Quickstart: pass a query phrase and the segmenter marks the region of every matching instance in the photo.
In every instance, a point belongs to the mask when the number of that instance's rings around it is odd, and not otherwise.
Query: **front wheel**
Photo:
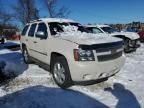
[[[73,84],[72,83],[71,77],[68,65],[66,59],[64,57],[60,56],[61,57],[57,57],[54,59],[53,59],[52,63],[53,61],[52,66],[52,71],[53,77],[55,81],[58,86],[64,89],[69,87]]]

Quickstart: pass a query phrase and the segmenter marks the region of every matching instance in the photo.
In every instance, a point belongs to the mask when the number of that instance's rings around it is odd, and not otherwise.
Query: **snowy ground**
[[[63,90],[57,87],[54,82],[50,73],[46,71],[38,66],[34,64],[27,65],[23,63],[22,55],[20,51],[12,51],[5,49],[0,49],[0,61],[6,61],[7,65],[5,69],[8,73],[6,74],[12,76],[13,74],[18,77],[6,82],[1,84],[0,89],[0,108],[144,108],[144,69],[143,71],[144,63],[144,44],[136,52],[126,55],[127,57],[125,66],[122,69],[117,75],[111,78],[106,82],[89,86],[74,86],[67,90]]]

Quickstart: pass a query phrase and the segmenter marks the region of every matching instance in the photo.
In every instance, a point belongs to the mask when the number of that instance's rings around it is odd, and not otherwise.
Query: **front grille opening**
[[[98,61],[102,62],[103,61],[113,60],[118,58],[122,56],[123,52],[124,51],[119,51],[121,52],[113,53],[115,54],[103,55],[97,56]]]

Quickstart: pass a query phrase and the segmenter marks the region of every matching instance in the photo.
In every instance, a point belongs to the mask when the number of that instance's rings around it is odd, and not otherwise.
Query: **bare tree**
[[[45,3],[49,13],[50,17],[53,17],[51,18],[56,17],[67,17],[70,13],[70,12],[66,7],[62,6],[61,8],[57,9],[57,0],[44,0],[44,4]]]
[[[0,23],[4,25],[8,23],[12,18],[12,14],[9,14],[9,13],[5,11],[5,8],[2,3],[1,0],[0,1],[0,7],[1,5],[0,14]]]
[[[37,19],[39,18],[38,11],[38,9],[36,8],[34,0],[17,0],[17,5],[13,6],[12,7],[15,12],[15,18],[20,21],[23,25],[27,23],[32,20]]]
[[[10,14],[4,13],[0,13],[0,22],[5,25],[6,24],[12,19],[12,15]]]

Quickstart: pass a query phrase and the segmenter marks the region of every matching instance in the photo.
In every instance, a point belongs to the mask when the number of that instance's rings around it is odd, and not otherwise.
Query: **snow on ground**
[[[87,86],[73,86],[67,90],[63,90],[58,87],[55,84],[50,73],[46,71],[38,66],[34,64],[27,65],[23,63],[22,55],[20,51],[12,51],[4,49],[0,50],[0,61],[6,61],[8,66],[6,67],[6,71],[14,73],[17,77],[5,83],[0,85],[0,107],[3,108],[10,108],[8,107],[15,108],[144,108],[144,84],[143,86],[144,78],[144,69],[143,71],[144,63],[144,44],[136,52],[132,53],[126,55],[126,61],[125,65],[119,73],[115,76],[111,78],[106,82],[101,82],[103,83]]]

